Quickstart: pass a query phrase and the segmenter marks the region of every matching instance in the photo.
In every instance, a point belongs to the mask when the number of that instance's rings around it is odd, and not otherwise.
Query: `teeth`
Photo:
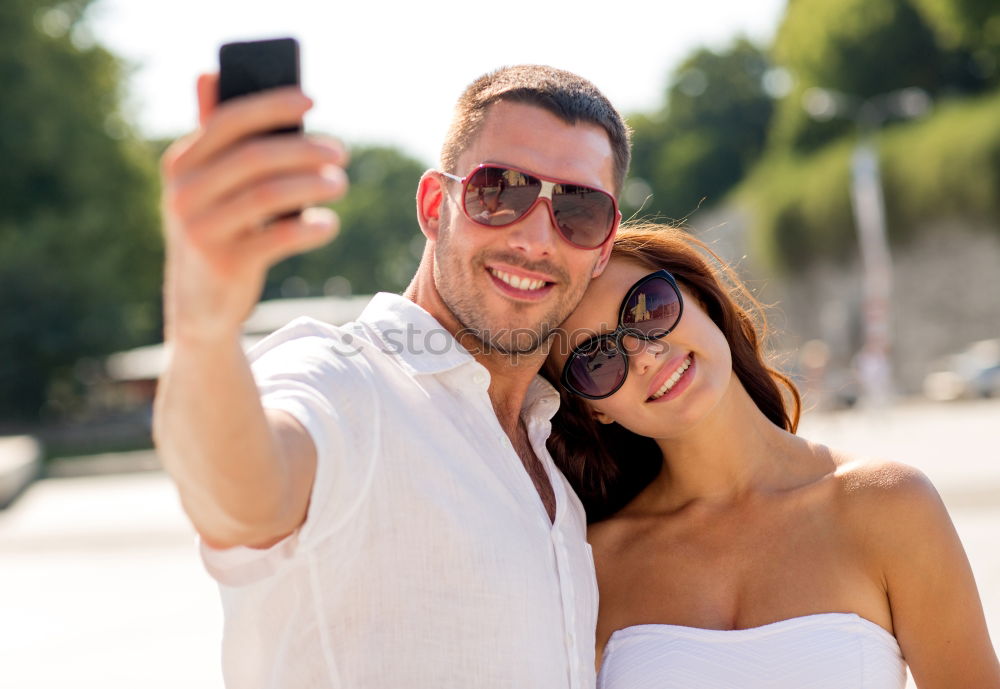
[[[499,279],[517,289],[526,290],[536,290],[541,288],[547,283],[543,280],[534,280],[511,275],[502,271],[490,268],[490,272]]]
[[[692,362],[690,356],[685,358],[683,362],[673,374],[666,380],[661,388],[657,392],[652,395],[650,399],[656,399],[660,397],[670,390],[674,386],[684,373],[690,366]]]

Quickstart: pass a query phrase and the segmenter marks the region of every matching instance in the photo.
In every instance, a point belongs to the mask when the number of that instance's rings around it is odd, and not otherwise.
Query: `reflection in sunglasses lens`
[[[601,192],[573,185],[556,185],[552,198],[553,212],[563,233],[570,241],[583,246],[597,246],[603,242],[614,219],[614,205],[610,197]]]
[[[601,395],[619,386],[624,379],[626,366],[625,358],[612,339],[603,338],[593,342],[588,349],[575,353],[568,369],[570,382],[575,388],[589,395]]]
[[[517,222],[537,201],[543,185],[539,178],[512,168],[489,166],[477,169],[466,181],[463,202],[466,214],[474,221],[487,226],[499,227]],[[552,213],[559,231],[567,241],[584,248],[596,248],[606,240],[615,222],[616,207],[614,199],[608,193],[585,186],[554,183],[551,201]]]
[[[680,304],[676,291],[666,279],[655,278],[648,281],[632,295],[626,306],[622,321],[624,325],[631,327],[644,335],[654,337],[672,329],[676,323],[680,313]]]
[[[502,168],[480,168],[468,181],[464,200],[466,212],[474,221],[491,226],[501,226],[513,223],[522,216],[537,198],[541,188],[540,180],[518,171]]]

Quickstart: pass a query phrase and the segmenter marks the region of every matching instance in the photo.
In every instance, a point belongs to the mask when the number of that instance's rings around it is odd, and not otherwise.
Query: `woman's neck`
[[[663,471],[633,504],[641,509],[672,511],[695,501],[730,503],[753,494],[787,488],[833,469],[821,461],[810,461],[814,456],[809,443],[777,426],[762,413],[734,374],[724,397],[708,415],[681,435],[656,440],[664,456]]]

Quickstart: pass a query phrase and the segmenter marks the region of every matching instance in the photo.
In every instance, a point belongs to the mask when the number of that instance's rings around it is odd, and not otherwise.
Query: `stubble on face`
[[[456,322],[464,338],[479,352],[512,356],[545,356],[553,333],[581,300],[602,252],[571,247],[553,229],[551,252],[507,240],[514,227],[483,228],[466,219],[455,196],[444,193],[433,251],[434,261],[433,277],[437,294]],[[580,180],[582,184],[603,188],[613,187],[613,155],[608,135],[599,125],[584,123],[569,124],[549,112],[532,105],[502,101],[492,104],[478,134],[462,157],[463,169],[481,161],[506,162],[528,170],[542,170],[556,178]],[[498,288],[487,266],[506,266],[549,277],[553,283],[539,301],[519,300]]]
[[[470,257],[464,257],[448,218],[450,214],[442,213],[441,230],[434,249],[434,279],[439,296],[461,326],[456,338],[470,349],[476,348],[483,354],[498,353],[512,358],[545,353],[553,333],[579,303],[589,282],[581,280],[575,284],[565,269],[549,261],[529,261],[513,251],[484,251]],[[552,276],[556,282],[548,307],[540,317],[531,314],[539,308],[537,304],[507,300],[508,309],[506,314],[495,313],[487,304],[497,298],[487,294],[487,264],[498,262]]]

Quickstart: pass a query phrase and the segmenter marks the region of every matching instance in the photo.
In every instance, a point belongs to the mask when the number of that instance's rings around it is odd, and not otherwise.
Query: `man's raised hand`
[[[347,190],[346,153],[338,141],[296,134],[260,136],[261,132],[297,124],[313,103],[296,87],[273,89],[216,105],[218,75],[203,75],[198,80],[199,130],[173,144],[162,157],[163,211],[167,249],[164,297],[167,340],[211,343],[238,337],[243,323],[258,299],[269,267],[286,257],[321,246],[334,237],[340,222],[330,209],[309,206],[337,199]],[[304,207],[300,215],[272,220]]]

